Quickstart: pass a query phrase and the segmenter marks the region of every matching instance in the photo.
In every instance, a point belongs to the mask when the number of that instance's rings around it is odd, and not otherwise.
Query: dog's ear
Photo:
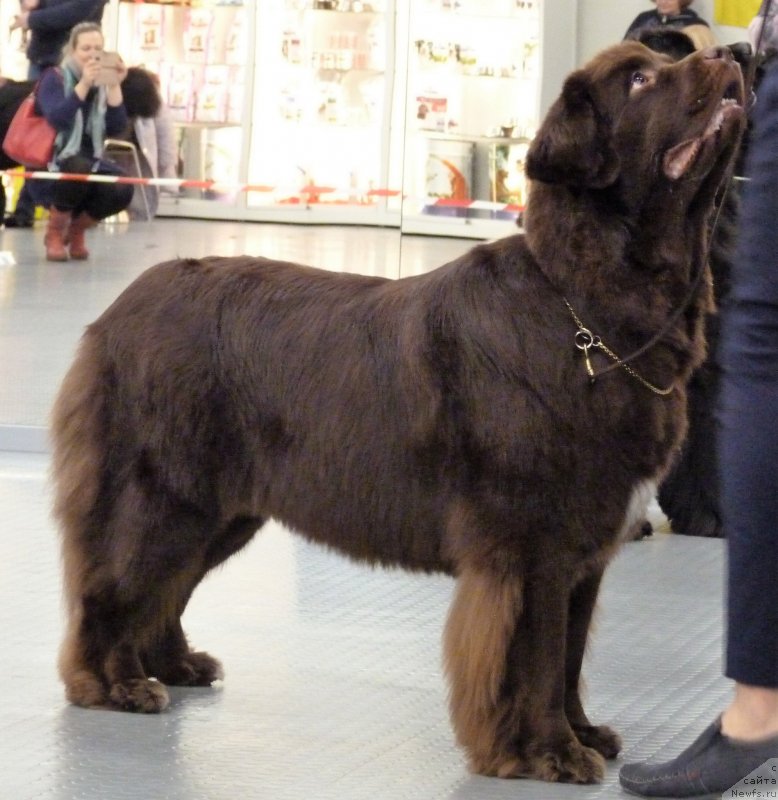
[[[535,136],[527,154],[526,173],[531,179],[549,183],[558,183],[579,187],[603,188],[614,182],[619,174],[619,160],[610,143],[610,125],[599,113],[592,95],[589,78],[584,72],[580,71],[572,74],[565,82],[561,96],[553,104]]]

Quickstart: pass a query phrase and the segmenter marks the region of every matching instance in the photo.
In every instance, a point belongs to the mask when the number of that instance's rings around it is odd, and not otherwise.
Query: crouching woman
[[[120,83],[128,70],[121,64],[113,81],[101,86],[101,58],[104,40],[100,26],[92,22],[83,22],[72,28],[61,67],[48,69],[41,78],[37,94],[37,109],[57,131],[51,170],[67,173],[91,174],[116,174],[120,172],[115,165],[101,159],[104,139],[125,130],[127,119]],[[65,180],[32,180],[30,184],[30,191],[36,203],[49,209],[49,218],[45,238],[46,258],[53,261],[66,261],[69,256],[74,259],[86,259],[89,255],[85,242],[85,232],[99,221],[126,208],[132,199],[133,185]]]

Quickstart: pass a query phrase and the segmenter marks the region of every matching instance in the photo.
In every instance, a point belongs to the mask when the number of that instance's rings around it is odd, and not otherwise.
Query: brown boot
[[[48,223],[44,239],[44,243],[46,248],[46,258],[51,261],[68,261],[68,256],[65,246],[66,237],[68,229],[71,223],[71,216],[70,212],[61,211],[51,206],[49,210],[49,214]]]
[[[89,252],[86,246],[85,239],[85,231],[97,225],[97,221],[85,212],[81,212],[78,216],[74,217],[71,222],[68,234],[67,243],[69,246],[70,257],[73,259],[82,260],[89,258]]]

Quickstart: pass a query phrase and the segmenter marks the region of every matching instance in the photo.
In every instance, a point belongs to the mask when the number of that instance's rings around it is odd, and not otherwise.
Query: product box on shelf
[[[186,13],[184,35],[184,46],[185,60],[190,63],[210,63],[214,60],[210,58],[212,45],[211,36],[211,29],[213,25],[213,12],[207,8],[190,8]]]
[[[236,11],[234,18],[229,28],[225,51],[225,60],[227,64],[242,66],[246,64],[248,56],[248,27],[246,17],[245,10],[242,8]]]
[[[227,116],[227,104],[230,79],[230,69],[229,65],[210,64],[203,67],[202,80],[197,92],[194,119],[202,122],[226,122]]]
[[[441,132],[446,132],[448,117],[448,98],[435,94],[430,90],[416,96],[415,101],[416,118],[419,129]]]
[[[195,116],[196,99],[201,69],[192,64],[180,63],[167,64],[167,70],[163,70],[163,85],[167,88],[166,97],[172,120],[179,122],[192,122]]]
[[[164,8],[158,4],[142,3],[139,8],[136,17],[136,26],[135,41],[145,63],[150,61],[155,62],[161,60],[164,44]]]

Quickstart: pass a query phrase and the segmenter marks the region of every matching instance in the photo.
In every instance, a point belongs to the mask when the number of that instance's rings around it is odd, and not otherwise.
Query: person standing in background
[[[29,62],[28,79],[37,80],[46,68],[60,64],[63,49],[74,25],[86,21],[101,23],[107,0],[22,0],[20,12],[16,15],[11,25],[11,30],[19,28],[27,32],[27,43],[26,54]],[[25,182],[20,192],[14,212],[3,220],[6,227],[33,227],[35,205]]]
[[[60,64],[63,49],[74,25],[86,21],[101,23],[107,0],[22,0],[21,10],[16,16],[11,28],[20,28],[29,32],[26,52],[29,63],[28,78],[37,80],[45,68]]]
[[[691,38],[697,49],[716,44],[715,39],[706,20],[689,8],[694,0],[653,0],[656,6],[655,10],[640,13],[632,22],[625,33],[624,38],[633,38],[638,31],[648,29],[669,27],[681,30]]]

